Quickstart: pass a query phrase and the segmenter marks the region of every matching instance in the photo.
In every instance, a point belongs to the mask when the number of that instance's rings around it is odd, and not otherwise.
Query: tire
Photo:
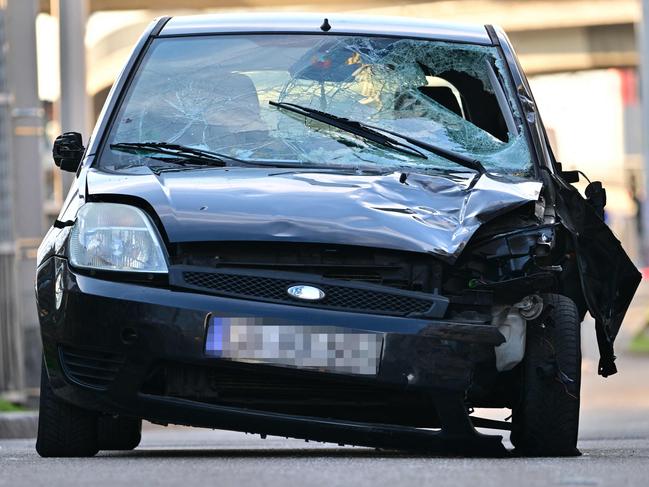
[[[45,366],[43,361],[41,375],[40,401],[37,440],[36,445],[36,450],[41,457],[93,457],[98,451],[97,435],[98,425],[98,417],[97,413],[85,410],[61,400],[53,393]]]
[[[98,426],[98,445],[100,450],[133,450],[138,446],[141,440],[141,429],[142,423],[141,419],[124,417],[100,416]]]
[[[564,296],[555,294],[545,294],[543,298],[546,309],[541,318],[528,324],[525,357],[522,364],[522,379],[520,401],[513,409],[513,418],[511,440],[516,449],[516,453],[525,456],[575,456],[580,455],[577,444],[579,421],[581,366],[580,322],[577,308],[572,300]]]

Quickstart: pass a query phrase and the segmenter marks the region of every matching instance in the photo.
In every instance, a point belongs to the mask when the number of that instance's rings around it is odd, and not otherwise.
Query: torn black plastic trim
[[[596,209],[583,198],[575,188],[560,181],[553,177],[557,191],[556,209],[563,225],[572,235],[584,298],[590,313],[595,320],[596,332],[600,357],[598,368],[599,375],[606,377],[616,373],[614,346],[614,342],[625,315],[641,279],[641,274],[625,252],[618,240],[597,213]]]

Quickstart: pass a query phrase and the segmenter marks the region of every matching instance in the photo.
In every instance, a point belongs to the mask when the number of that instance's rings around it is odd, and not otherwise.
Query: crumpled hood
[[[112,174],[89,170],[87,182],[90,200],[102,195],[128,195],[144,199],[155,209],[171,242],[223,241],[279,241],[346,244],[432,253],[451,263],[456,260],[471,237],[482,224],[496,216],[539,198],[542,183],[534,181],[483,175],[471,187],[470,182],[478,176],[464,173],[452,176],[410,174],[404,184],[399,181],[400,173],[376,176],[269,168],[217,168],[186,171],[172,171],[159,174]]]

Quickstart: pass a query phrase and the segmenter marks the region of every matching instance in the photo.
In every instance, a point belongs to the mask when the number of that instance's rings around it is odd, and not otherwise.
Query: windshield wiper
[[[166,162],[183,166],[190,164],[197,164],[220,167],[226,166],[228,162],[233,162],[251,166],[268,166],[278,168],[309,170],[343,171],[361,173],[379,174],[383,172],[371,167],[311,164],[298,161],[266,160],[245,160],[224,154],[165,142],[122,142],[109,145],[111,149],[135,154],[139,153],[158,154],[172,156],[171,158],[155,158]]]
[[[122,142],[109,145],[111,149],[121,151],[132,153],[144,153],[174,156],[174,158],[164,160],[171,163],[180,164],[193,163],[223,167],[229,162],[246,163],[246,161],[227,155],[176,144],[163,142]]]
[[[305,116],[371,141],[377,144],[407,155],[418,157],[423,159],[427,159],[426,155],[416,149],[397,140],[387,136],[357,121],[351,120],[292,103],[268,101],[270,105],[282,109]]]
[[[414,146],[426,150],[469,169],[476,170],[480,175],[487,172],[479,160],[452,151],[390,130],[341,117],[300,105],[292,103],[268,101],[270,105],[305,116],[375,142],[401,152],[428,159],[424,154],[409,146],[397,140],[386,136],[385,133],[404,140]]]

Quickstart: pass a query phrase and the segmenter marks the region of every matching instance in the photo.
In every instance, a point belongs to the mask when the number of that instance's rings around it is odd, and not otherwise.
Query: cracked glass
[[[319,35],[222,35],[156,39],[152,44],[117,114],[99,164],[108,170],[166,164],[151,154],[134,154],[110,149],[110,144],[129,142],[165,142],[211,151],[249,161],[282,162],[385,169],[436,170],[468,170],[430,151],[419,149],[428,159],[394,150],[358,136],[270,105],[271,101],[293,103],[396,132],[480,161],[489,172],[525,176],[531,174],[531,154],[513,98],[514,91],[503,74],[499,52],[493,47],[414,39]]]

